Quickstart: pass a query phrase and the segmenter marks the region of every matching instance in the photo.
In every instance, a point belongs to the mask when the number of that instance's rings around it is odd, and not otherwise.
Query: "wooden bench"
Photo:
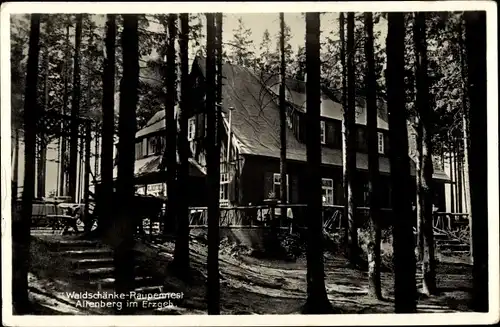
[[[46,216],[48,221],[50,222],[50,226],[55,230],[61,230],[61,235],[64,235],[71,228],[73,229],[75,233],[79,232],[77,225],[77,223],[78,217],[62,214],[51,214],[53,215],[48,215]]]

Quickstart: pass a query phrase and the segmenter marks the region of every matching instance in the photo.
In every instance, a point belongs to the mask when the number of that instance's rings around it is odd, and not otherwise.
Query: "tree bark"
[[[306,137],[307,157],[307,169],[309,185],[307,195],[307,208],[309,217],[307,227],[307,247],[306,251],[307,259],[307,299],[302,313],[313,314],[332,313],[333,309],[328,299],[325,287],[324,274],[322,211],[321,174],[320,176],[321,156],[320,123],[321,91],[320,86],[320,14],[308,12],[306,16],[306,70],[307,74],[306,89],[306,102],[307,110],[306,115],[307,133]]]
[[[16,126],[14,130],[14,144],[15,142],[14,149],[13,168],[12,187],[12,195],[11,193],[13,206],[12,207],[13,213],[16,208],[18,195],[18,191],[19,165],[19,149],[20,137],[19,132],[20,126]]]
[[[462,176],[463,154],[460,143],[460,141],[457,137],[456,149],[457,147],[457,176],[458,202],[458,206],[459,210],[458,211],[459,213],[463,213],[463,185]]]
[[[68,106],[68,90],[69,78],[68,74],[69,70],[68,68],[69,64],[68,65],[70,55],[69,54],[69,34],[70,24],[68,21],[66,28],[66,50],[64,60],[64,70],[63,74],[64,78],[63,99],[62,114],[66,117]],[[67,190],[65,186],[66,164],[66,151],[67,143],[66,136],[61,136],[60,160],[59,181],[59,194],[62,196],[66,195]],[[67,126],[63,125],[63,129]]]
[[[77,14],[76,17],[75,42],[74,62],[73,81],[73,94],[72,98],[71,121],[70,153],[69,172],[69,188],[68,193],[74,203],[76,201],[77,181],[78,144],[79,132],[80,97],[80,89],[80,47],[82,35],[82,14]]]
[[[135,190],[134,183],[135,142],[136,124],[136,108],[138,99],[139,73],[138,30],[138,19],[137,15],[128,14],[123,16],[122,46],[123,50],[123,77],[121,81],[120,95],[119,136],[118,150],[119,154],[117,162],[118,171],[117,182],[117,197],[121,203],[118,207],[118,215],[114,225],[114,233],[116,237],[114,245],[115,283],[115,289],[117,293],[128,293],[135,288],[134,267],[133,236],[136,218],[130,215],[134,212],[133,203]],[[125,304],[123,310],[118,311],[119,314],[126,314],[131,311]]]
[[[31,19],[25,95],[24,110],[24,141],[25,145],[24,154],[24,176],[22,200],[22,210],[20,220],[14,220],[12,226],[13,257],[12,268],[12,282],[13,314],[19,315],[28,314],[30,311],[30,302],[28,296],[28,274],[30,259],[30,233],[32,210],[32,203],[34,196],[36,136],[37,123],[40,118],[40,111],[37,105],[37,89],[38,63],[40,48],[39,42],[40,36],[40,14],[32,14]]]
[[[450,141],[448,142],[449,168],[451,181],[450,188],[450,212],[453,213],[455,212],[455,193],[454,188],[455,183],[454,176],[453,161],[453,157],[452,142]]]
[[[488,214],[487,190],[483,187],[487,184],[487,173],[486,158],[487,150],[486,133],[487,127],[486,112],[487,108],[486,77],[486,12],[471,12],[465,12],[467,64],[468,68],[468,79],[467,83],[470,107],[474,109],[475,114],[468,114],[470,137],[470,142],[468,155],[469,165],[469,173],[471,182],[471,207],[474,220],[473,226],[471,221],[473,254],[473,283],[474,287],[473,298],[473,306],[476,311],[487,312],[489,307],[488,300]]]
[[[90,192],[89,194],[91,166],[90,162],[91,152],[91,124],[89,120],[86,125],[85,132],[86,133],[85,138],[84,168],[83,197],[84,195],[84,211],[83,215],[84,229],[86,233],[90,232],[92,227],[92,223],[89,217],[89,208]]]
[[[365,79],[368,140],[368,168],[369,180],[368,184],[369,192],[370,222],[369,240],[367,245],[368,251],[368,268],[369,294],[373,297],[380,299],[382,298],[380,275],[380,266],[381,260],[380,256],[381,240],[381,231],[379,223],[380,219],[380,201],[379,196],[380,192],[379,169],[378,140],[376,78],[375,75],[374,50],[373,21],[373,14],[367,11],[364,15],[365,39],[365,57],[367,61],[367,67]]]
[[[188,187],[189,183],[188,179],[189,165],[188,159],[189,155],[189,144],[187,140],[188,135],[189,85],[189,64],[188,59],[189,23],[189,14],[180,14],[180,35],[179,39],[180,59],[181,81],[181,92],[179,120],[179,135],[178,139],[179,159],[178,192],[178,215],[177,234],[174,255],[174,264],[178,276],[185,278],[189,276],[189,213],[188,204],[189,192]]]
[[[355,97],[355,72],[354,59],[355,51],[354,28],[354,13],[350,11],[347,15],[347,109],[344,117],[346,146],[346,168],[347,182],[345,183],[347,192],[346,195],[347,214],[349,225],[349,235],[348,256],[351,264],[356,265],[359,263],[359,255],[358,238],[356,216],[356,206],[354,198],[355,191],[356,161],[356,129],[355,120],[356,116]]]
[[[177,164],[177,124],[175,116],[175,108],[177,97],[177,90],[176,86],[177,80],[175,43],[177,32],[176,22],[177,18],[177,14],[168,14],[168,35],[166,73],[166,86],[167,94],[165,108],[166,130],[166,150],[164,156],[166,167],[167,189],[167,210],[164,223],[164,234],[171,232],[168,228],[169,222],[173,222],[178,225],[177,214],[176,180]]]
[[[347,201],[348,197],[348,171],[347,158],[348,154],[347,136],[348,124],[347,97],[347,72],[345,46],[346,48],[345,35],[345,25],[344,14],[342,11],[339,15],[339,21],[340,39],[341,47],[340,52],[342,68],[342,106],[343,112],[342,135],[342,148],[343,170],[343,175],[344,207],[344,211],[342,216],[343,244],[345,245],[346,251],[349,247],[349,226],[348,203]]]
[[[106,232],[110,225],[112,213],[112,205],[114,196],[113,183],[114,155],[114,110],[115,104],[114,100],[115,82],[115,65],[116,49],[115,51],[117,29],[116,22],[116,15],[112,14],[108,14],[106,23],[105,54],[103,80],[103,88],[102,111],[103,115],[102,130],[101,155],[101,165],[100,169],[101,181],[100,189],[96,193],[99,203],[99,221],[98,226],[100,234]]]
[[[466,92],[467,84],[467,77],[464,47],[463,32],[462,27],[463,21],[460,21],[459,26],[459,39],[460,61],[462,84],[462,101],[463,109],[462,116],[463,138],[464,155],[463,170],[464,190],[465,192],[464,197],[466,212],[470,221],[472,220],[471,201],[470,181],[469,172],[469,158],[470,146],[469,109],[469,105]],[[470,233],[471,257],[472,259],[472,233]]]
[[[220,171],[220,145],[217,139],[218,123],[217,125],[219,110],[216,105],[215,101],[216,89],[216,77],[215,72],[216,68],[215,51],[216,32],[214,14],[210,13],[206,14],[207,22],[207,46],[206,69],[206,104],[207,126],[207,185],[208,229],[207,288],[208,315],[220,315],[220,286],[218,256],[219,246],[219,205]]]
[[[286,116],[286,98],[285,94],[286,88],[286,74],[285,29],[284,13],[279,13],[280,23],[280,74],[279,102],[280,110],[280,176],[281,180],[280,187],[281,203],[285,205],[288,201],[287,196],[287,191],[288,185],[286,175],[287,175],[286,166],[287,139],[286,138],[287,127]],[[286,208],[281,208],[281,216],[286,216]]]
[[[428,64],[427,55],[426,22],[425,12],[416,12],[414,19],[414,39],[416,59],[416,96],[417,108],[420,118],[421,146],[421,164],[419,192],[422,201],[419,221],[422,221],[422,227],[419,231],[420,254],[422,262],[422,292],[427,295],[436,294],[435,257],[433,230],[433,189],[432,185],[433,167],[432,156],[433,148],[432,137],[434,130],[434,122],[433,112],[429,102],[429,85],[427,71]]]
[[[395,313],[411,313],[416,312],[416,294],[415,271],[416,265],[414,251],[413,226],[411,219],[403,219],[411,216],[411,200],[407,190],[414,186],[410,176],[410,170],[408,150],[408,136],[406,123],[404,81],[404,41],[405,21],[403,13],[388,13],[388,32],[386,41],[387,57],[386,82],[387,88],[387,101],[389,121],[389,132],[390,148],[389,155],[391,171],[393,214],[393,237],[395,284],[394,288],[395,298]]]

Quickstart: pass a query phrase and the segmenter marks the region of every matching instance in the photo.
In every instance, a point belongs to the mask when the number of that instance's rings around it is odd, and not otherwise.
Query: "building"
[[[225,63],[223,67],[224,84],[222,88],[222,111],[223,121],[221,158],[220,197],[221,206],[260,204],[270,197],[280,198],[280,132],[278,89],[278,77],[256,72],[246,68]],[[305,82],[287,79],[287,197],[290,203],[305,203],[308,183],[306,175],[305,114]],[[337,94],[323,89],[321,110],[322,166],[321,170],[324,203],[330,205],[344,203],[342,180],[342,108]],[[190,166],[190,189],[196,190],[202,188],[206,166],[205,155],[206,116],[204,107],[205,93],[204,81],[206,61],[198,56],[192,63],[191,78],[192,88],[189,107],[188,136],[191,151]],[[137,185],[147,193],[153,192],[152,188],[161,188],[165,179],[158,169],[164,142],[164,110],[157,113],[144,128],[136,133],[136,165]],[[363,99],[358,99],[356,125],[357,130],[356,181],[360,187],[356,187],[355,202],[362,207],[367,202],[368,160],[366,138],[366,113]],[[388,136],[387,110],[383,102],[379,101],[378,129],[379,141],[379,165],[382,182],[381,207],[391,208],[390,165],[387,155],[389,147]],[[435,165],[434,179],[436,194],[435,205],[444,211],[444,184],[449,179],[439,165]],[[193,191],[192,197],[201,197],[193,202],[203,203],[203,197]],[[410,137],[410,158],[416,141]],[[411,173],[415,174],[415,163],[411,161]],[[411,188],[410,193],[415,194],[415,190]]]

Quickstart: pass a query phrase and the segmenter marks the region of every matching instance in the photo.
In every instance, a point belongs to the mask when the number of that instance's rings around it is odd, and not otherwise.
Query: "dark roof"
[[[229,107],[233,107],[232,118],[232,129],[235,140],[242,154],[256,155],[279,158],[280,154],[280,139],[279,132],[280,128],[279,113],[279,108],[275,94],[265,86],[255,72],[245,67],[224,63],[223,68],[224,84],[222,90],[222,110],[227,115]],[[287,160],[306,161],[306,146],[297,140],[291,130],[287,129]],[[322,163],[328,165],[342,166],[342,150],[322,147]],[[357,153],[357,169],[368,170],[368,155],[361,153]],[[390,165],[387,157],[379,157],[379,163],[380,171],[384,173],[390,173]],[[304,82],[287,80],[287,83],[292,90],[299,91],[304,88]],[[327,100],[333,111],[337,116],[340,104],[325,96],[323,101]],[[197,56],[195,63],[201,68],[201,72],[205,75],[205,60]],[[436,169],[434,177],[438,179],[449,179],[444,172]],[[296,92],[298,101],[305,97],[302,92]],[[412,162],[411,169],[414,175],[416,165]],[[379,113],[379,124],[383,119]],[[266,84],[273,83],[270,78]],[[294,82],[296,86],[290,85]]]

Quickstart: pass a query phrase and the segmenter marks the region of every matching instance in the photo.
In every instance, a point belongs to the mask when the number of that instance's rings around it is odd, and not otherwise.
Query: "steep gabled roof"
[[[255,155],[279,158],[280,152],[280,141],[279,132],[280,128],[279,113],[279,108],[275,94],[268,88],[271,79],[266,83],[251,70],[240,66],[224,63],[222,68],[224,78],[222,90],[222,110],[224,114],[228,115],[228,108],[233,107],[232,116],[232,132],[241,154]],[[291,131],[287,128],[287,160],[306,161],[306,146],[297,140]],[[322,147],[322,163],[328,165],[342,166],[342,150]],[[324,111],[334,117],[342,117],[340,104],[325,96],[324,101],[328,103]],[[288,80],[287,84],[296,84],[295,86],[291,85],[290,89],[297,93],[296,97],[298,104],[306,98],[300,90],[304,87],[303,82],[292,81]],[[357,169],[368,170],[368,154],[356,153]],[[384,173],[390,173],[390,165],[387,157],[379,157],[379,163],[380,171]],[[205,76],[205,59],[197,57],[194,63],[199,66],[201,72]],[[379,128],[388,128],[383,112],[379,116]],[[434,177],[438,179],[449,179],[444,172],[436,169]],[[415,165],[411,160],[411,170],[413,175],[415,171]],[[358,123],[362,123],[366,120],[360,119]],[[386,105],[382,103],[384,110]]]

